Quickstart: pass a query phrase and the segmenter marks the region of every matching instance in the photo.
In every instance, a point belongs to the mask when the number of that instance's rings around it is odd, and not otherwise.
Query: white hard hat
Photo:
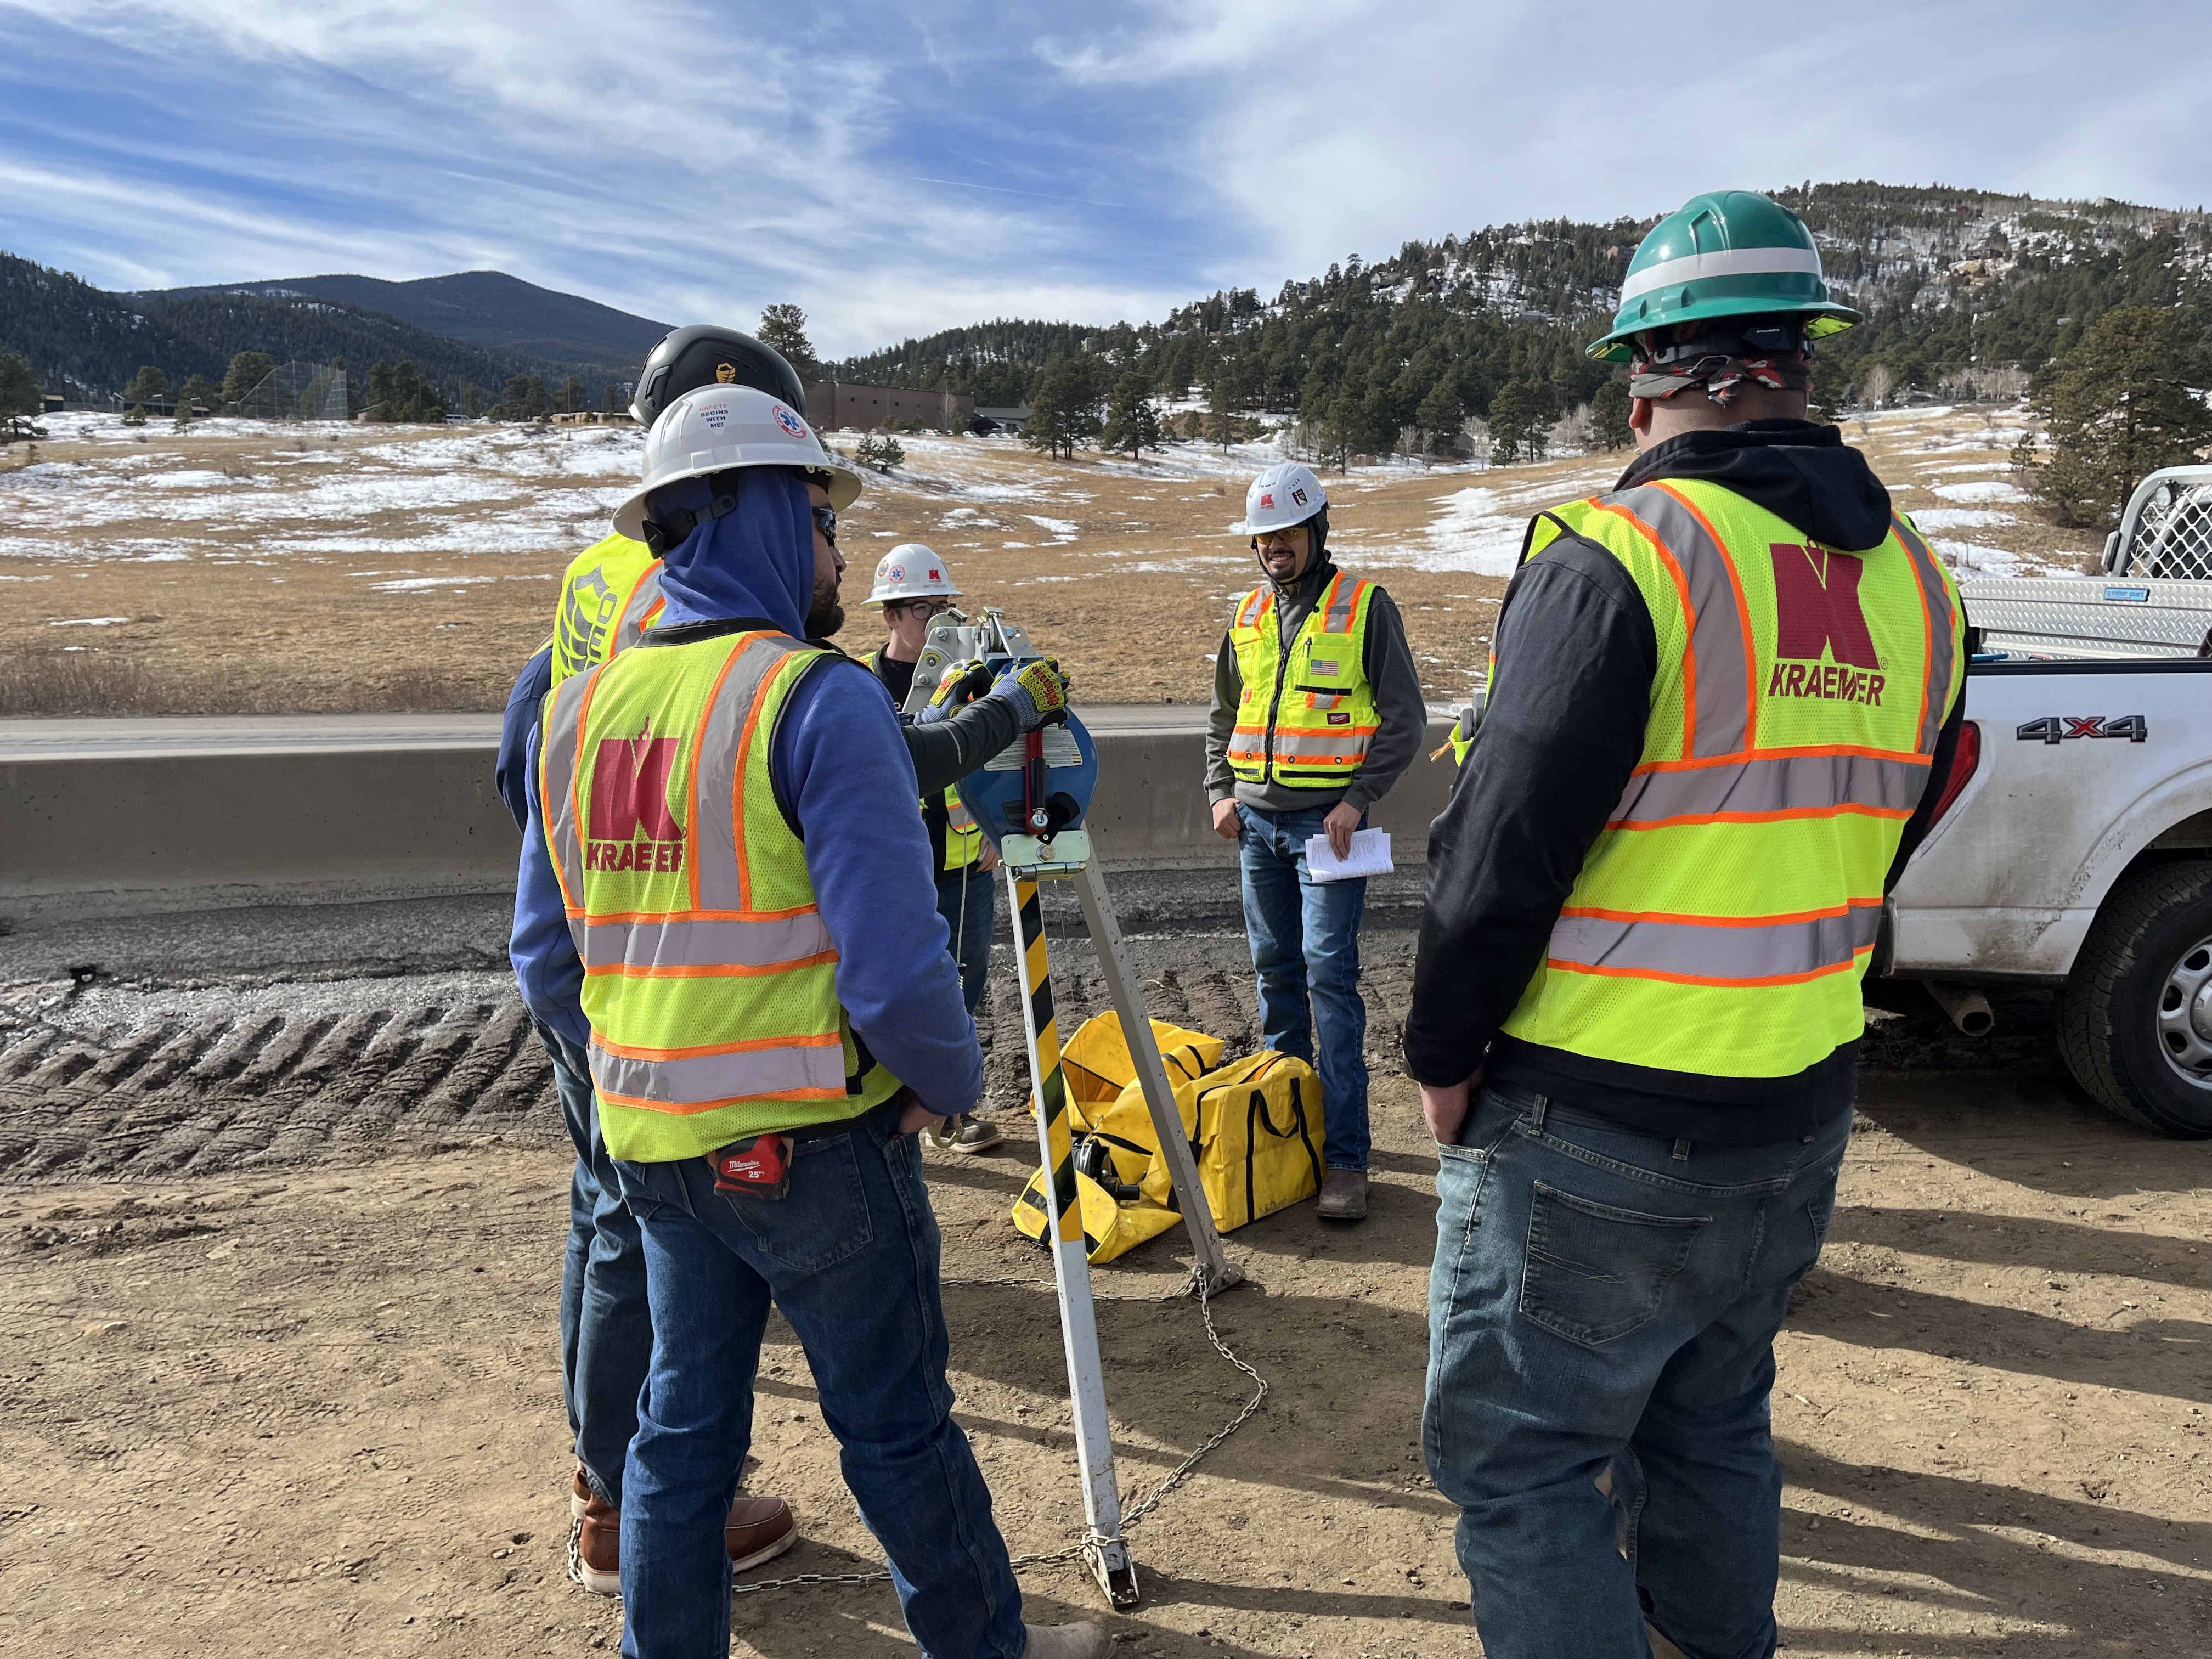
[[[864,603],[872,605],[924,598],[960,595],[942,558],[924,544],[908,543],[896,545],[878,562],[874,574],[873,586]]]
[[[1233,533],[1250,535],[1294,526],[1310,519],[1327,507],[1327,495],[1319,479],[1310,468],[1297,463],[1281,463],[1265,471],[1253,483],[1248,490],[1245,520],[1231,527]]]
[[[784,402],[752,386],[716,385],[689,391],[663,410],[647,437],[642,480],[615,514],[615,530],[631,539],[643,539],[647,496],[667,484],[730,469],[769,465],[794,467],[821,473],[833,507],[842,512],[860,496],[863,483],[857,470],[825,451],[802,416]]]

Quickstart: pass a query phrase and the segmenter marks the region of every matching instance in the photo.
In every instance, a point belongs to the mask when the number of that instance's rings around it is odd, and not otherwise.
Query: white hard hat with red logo
[[[802,416],[785,402],[751,386],[713,385],[685,392],[661,412],[646,439],[642,479],[615,514],[614,529],[631,539],[643,539],[647,498],[653,491],[681,480],[735,469],[769,465],[798,468],[824,486],[833,508],[842,513],[861,494],[862,478],[848,462],[827,452]]]
[[[872,605],[929,598],[958,596],[961,591],[950,577],[949,570],[940,556],[923,544],[908,543],[896,545],[884,556],[875,568],[873,587],[864,603]]]
[[[1319,479],[1310,468],[1297,463],[1281,463],[1267,470],[1255,480],[1248,490],[1245,520],[1231,527],[1232,533],[1255,536],[1267,532],[1291,527],[1311,519],[1327,506],[1327,495]]]

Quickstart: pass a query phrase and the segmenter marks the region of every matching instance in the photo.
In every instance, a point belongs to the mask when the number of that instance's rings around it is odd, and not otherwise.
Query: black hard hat
[[[748,386],[784,401],[803,417],[805,413],[805,389],[796,372],[781,355],[757,338],[736,330],[712,325],[693,325],[672,331],[655,346],[639,374],[629,412],[640,426],[649,428],[662,410],[687,392],[717,384]]]

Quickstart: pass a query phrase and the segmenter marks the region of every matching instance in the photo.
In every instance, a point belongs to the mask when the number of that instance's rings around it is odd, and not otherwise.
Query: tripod
[[[1066,1097],[1039,893],[1041,880],[1072,878],[1114,1007],[1119,1017],[1195,1257],[1195,1271],[1209,1295],[1241,1282],[1243,1275],[1224,1256],[1103,874],[1091,857],[1088,833],[1069,829],[1050,840],[1009,834],[1002,842],[1003,875],[1014,923],[1041,1165],[1050,1173],[1048,1240],[1053,1261],[1086,1514],[1085,1559],[1114,1607],[1134,1606],[1139,1595],[1133,1559],[1126,1544],[1079,1199]]]

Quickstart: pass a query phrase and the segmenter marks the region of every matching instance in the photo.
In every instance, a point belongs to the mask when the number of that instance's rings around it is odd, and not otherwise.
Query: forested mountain
[[[139,297],[164,301],[235,295],[277,299],[307,298],[328,301],[391,317],[450,340],[511,353],[581,374],[628,380],[670,326],[575,295],[549,290],[496,270],[476,270],[398,283],[354,275],[331,275],[157,291]]]
[[[1100,372],[1141,369],[1169,394],[1222,387],[1229,407],[1291,413],[1334,425],[1354,448],[1389,449],[1407,432],[1447,433],[1514,380],[1540,384],[1562,410],[1585,401],[1616,369],[1589,362],[1583,347],[1604,328],[1627,262],[1653,218],[1605,224],[1537,221],[1415,243],[1370,266],[1356,257],[1314,280],[1288,282],[1270,301],[1251,289],[1225,291],[1179,309],[1158,324],[1097,327],[1008,320],[951,331],[829,367],[839,378],[971,392],[984,404],[1033,393],[1051,356],[1079,354]],[[2162,210],[2117,203],[2049,202],[1973,191],[1856,183],[1803,185],[1775,192],[1814,229],[1831,277],[1869,315],[1867,325],[1821,344],[1814,398],[1832,410],[1919,392],[1949,397],[2010,394],[2072,344],[2095,318],[2119,305],[2187,307],[2204,337],[2212,225],[2201,210]]]
[[[534,355],[459,341],[373,309],[301,295],[273,296],[219,292],[124,295],[100,290],[70,275],[0,252],[0,348],[21,353],[43,386],[80,398],[100,398],[124,387],[142,365],[155,365],[177,383],[196,374],[220,381],[234,353],[260,350],[279,362],[293,360],[325,363],[341,357],[359,374],[378,361],[410,360],[456,410],[491,402],[510,376],[580,377],[594,407],[605,381],[629,379],[644,352],[617,365]]]

